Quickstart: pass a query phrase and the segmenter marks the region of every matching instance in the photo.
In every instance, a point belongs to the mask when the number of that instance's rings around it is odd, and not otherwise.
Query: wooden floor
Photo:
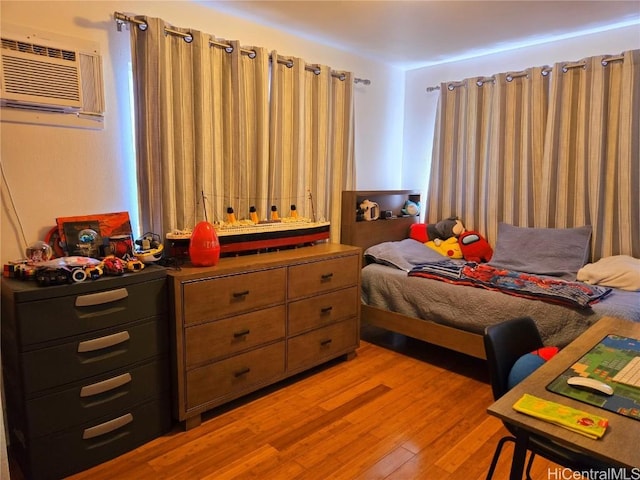
[[[506,432],[500,421],[485,413],[492,400],[484,362],[383,331],[370,329],[365,332],[356,357],[349,361],[335,361],[204,415],[202,425],[186,432],[177,427],[172,432],[118,458],[71,477],[76,480],[129,479],[143,480],[172,479],[310,479],[393,479],[484,480],[496,443]],[[512,447],[507,443],[494,479],[507,479]],[[533,478],[548,479],[548,469],[558,468],[538,457],[534,463]],[[22,475],[13,466],[12,479],[22,480]]]

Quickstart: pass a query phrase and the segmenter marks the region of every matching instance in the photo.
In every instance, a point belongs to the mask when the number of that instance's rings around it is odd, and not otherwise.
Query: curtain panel
[[[640,50],[626,51],[622,59],[608,62],[605,57],[599,56],[585,59],[582,66],[567,69],[564,64],[554,64],[544,157],[543,193],[542,198],[548,217],[544,223],[549,226],[561,228],[588,224],[593,226],[592,255],[595,260],[610,255],[625,254],[640,258]]]
[[[527,74],[508,80],[505,74],[496,75],[493,80],[469,78],[451,90],[447,84],[442,84],[438,107],[432,162],[427,200],[427,221],[431,222],[454,215],[460,217],[467,229],[479,231],[493,243],[496,237],[499,222],[533,226],[536,197],[535,187],[541,175],[548,78],[538,69],[528,69]]]
[[[338,244],[340,237],[341,191],[352,189],[355,184],[355,174],[353,150],[353,79],[351,73],[345,73],[344,79],[335,78],[328,66],[309,66],[301,59],[295,58],[290,65],[273,61],[272,72],[271,125],[270,201],[276,205],[295,205],[301,215],[314,220],[331,222],[331,241]],[[278,54],[274,51],[270,56],[276,59]]]
[[[536,67],[516,75],[498,74],[488,79],[468,79],[453,85],[441,84],[427,202],[427,221],[435,221],[453,215],[459,216],[467,228],[480,231],[494,245],[499,222],[528,227],[562,228],[593,225],[592,261],[609,255],[624,254],[640,257],[640,73],[639,50],[633,50],[612,61],[602,56],[586,59],[578,64],[557,63],[552,69]]]
[[[255,52],[255,56],[242,53],[239,41],[225,41],[233,51],[210,45],[210,34],[172,27],[172,31],[191,36],[191,43],[179,35],[165,33],[165,23],[160,19],[142,17],[148,29],[131,28],[136,120],[136,136],[140,218],[144,230],[163,234],[174,229],[190,228],[205,218],[212,222],[226,220],[227,207],[233,208],[238,219],[249,218],[249,207],[255,207],[261,220],[269,217],[271,206],[275,205],[287,217],[291,205],[296,205],[299,215],[318,220],[331,220],[331,241],[339,240],[341,191],[354,188],[355,180],[353,149],[353,78],[346,72],[343,80],[336,78],[327,66],[309,68],[302,59],[292,59],[289,67],[278,62],[277,51],[270,54],[262,47],[241,47]]]

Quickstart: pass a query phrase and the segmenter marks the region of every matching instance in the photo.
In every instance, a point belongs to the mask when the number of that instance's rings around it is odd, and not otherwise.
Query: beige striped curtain
[[[427,199],[427,222],[434,222],[451,215],[458,215],[469,229],[476,229],[495,245],[499,221],[521,226],[556,227],[593,226],[592,261],[613,254],[624,254],[640,257],[640,50],[626,52],[619,58],[608,61],[608,57],[596,56],[575,64],[558,63],[551,69],[533,68],[509,82],[506,74],[499,74],[478,87],[476,78],[441,86]]]
[[[250,206],[255,206],[261,219],[269,218],[271,205],[276,205],[281,216],[288,216],[290,207],[295,204],[301,216],[331,221],[331,239],[337,242],[340,237],[340,196],[342,190],[353,189],[355,182],[353,150],[353,77],[346,71],[340,79],[326,66],[309,68],[302,59],[291,59],[291,68],[271,59],[265,48],[240,46],[238,41],[216,40],[232,46],[232,50],[210,45],[210,36],[201,32],[173,27],[171,34],[165,34],[165,24],[161,19],[138,17],[149,26],[143,31],[134,26],[131,30],[136,115],[137,159],[141,223],[143,230],[163,234],[174,229],[190,228],[205,217],[211,222],[226,220],[227,208],[232,207],[238,219],[248,218]],[[183,40],[187,35],[194,39],[190,42]]]
[[[181,35],[166,34],[164,21],[154,18],[142,18],[149,27],[144,31],[132,27],[132,54],[135,95],[138,181],[141,223],[144,230],[162,234],[177,228],[192,227],[207,215],[208,221],[223,220],[228,206],[244,211],[258,198],[264,198],[268,179],[264,167],[268,158],[268,53],[257,47],[254,59],[241,54],[238,42],[228,42],[234,47],[231,53],[209,44],[210,36],[201,32],[171,27],[175,31],[191,36],[194,40],[188,44]]]
[[[210,74],[216,81],[210,90],[214,100],[210,108],[217,118],[216,123],[221,128],[216,132],[203,132],[203,141],[209,142],[208,137],[213,138],[217,148],[223,147],[214,156],[206,159],[206,164],[212,171],[212,175],[204,175],[205,192],[209,192],[212,207],[210,219],[218,221],[225,220],[227,208],[233,208],[237,218],[248,218],[250,206],[254,206],[261,212],[266,206],[268,184],[269,106],[269,54],[264,48],[254,47],[243,47],[256,52],[254,59],[240,52],[240,44],[236,42],[229,42],[234,48],[230,55],[221,47],[210,48],[210,54],[220,58],[220,62],[232,62],[231,71],[220,71],[215,64]]]
[[[544,135],[544,122],[546,114],[548,77],[541,74],[542,68],[531,68],[522,75],[497,74],[493,79],[474,78],[453,84],[442,84],[438,107],[432,162],[427,199],[426,221],[432,223],[453,215],[460,217],[467,229],[480,231],[491,243],[495,242],[499,221],[524,226],[533,226],[536,196],[534,187],[541,175]]]
[[[288,216],[290,205],[296,205],[299,215],[319,221],[329,220],[331,224],[331,242],[338,242],[340,237],[340,219],[341,191],[354,188],[355,174],[353,152],[353,79],[351,74],[345,72],[343,78],[336,78],[327,66],[307,65],[301,58],[292,58],[278,62],[278,53],[274,51],[272,55],[272,68],[269,202]]]
[[[542,214],[549,214],[542,223],[551,227],[570,227],[588,224],[593,226],[592,249],[593,260],[612,255],[625,254],[640,257],[640,50],[632,50],[613,60],[606,56],[590,57],[574,64],[559,63],[554,66],[544,160],[543,195]]]

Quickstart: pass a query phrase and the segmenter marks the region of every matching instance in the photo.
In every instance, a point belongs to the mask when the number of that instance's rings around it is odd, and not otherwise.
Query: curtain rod
[[[121,31],[122,24],[127,23],[134,23],[143,31],[147,29],[147,24],[143,21],[119,12],[114,12],[114,19],[117,24],[118,31]],[[189,44],[193,39],[189,33],[180,32],[165,26],[164,29],[166,33],[182,37]],[[226,52],[230,53],[235,49],[231,44],[219,42],[210,37],[209,45],[224,48]],[[293,60],[277,55],[277,63],[284,65],[290,68],[293,66]],[[256,54],[255,50],[240,47],[240,53],[246,55],[250,58],[254,58]],[[331,76],[343,80],[347,77],[344,72],[335,71],[331,70]],[[320,74],[320,67],[316,65],[306,65],[305,70]],[[362,83],[364,85],[371,85],[370,79],[363,79],[355,77],[354,84]],[[272,55],[269,55],[269,59],[273,61]]]
[[[586,67],[586,61],[584,60],[574,62],[567,62],[562,65],[562,70],[565,74],[569,69],[582,67],[582,68]],[[617,61],[621,61],[624,59],[624,55],[619,55],[615,56],[603,56],[601,62],[602,66],[607,66],[610,62]],[[516,78],[527,76],[528,72],[525,70],[517,72],[506,72],[506,80],[509,82]],[[490,83],[495,81],[495,76],[489,77],[478,77],[475,83],[479,86],[481,86],[485,83]],[[453,81],[451,82],[447,82],[447,90],[453,90],[458,87],[464,85],[465,81]],[[541,69],[541,74],[545,76],[552,72],[552,68],[546,66]],[[428,93],[442,89],[439,85],[426,87]]]

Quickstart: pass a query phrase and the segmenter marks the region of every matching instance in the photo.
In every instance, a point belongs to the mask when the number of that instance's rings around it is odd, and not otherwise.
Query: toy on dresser
[[[220,256],[231,255],[236,255],[242,252],[254,252],[301,245],[305,245],[328,240],[330,235],[330,221],[317,221],[301,216],[295,205],[291,205],[289,217],[280,216],[277,206],[273,205],[270,209],[268,219],[260,220],[256,206],[251,206],[249,210],[249,218],[239,218],[232,207],[228,207],[226,213],[226,221],[220,221],[213,224],[220,246]],[[176,256],[187,257],[189,245],[193,232],[189,229],[172,231],[166,235],[171,252]]]

